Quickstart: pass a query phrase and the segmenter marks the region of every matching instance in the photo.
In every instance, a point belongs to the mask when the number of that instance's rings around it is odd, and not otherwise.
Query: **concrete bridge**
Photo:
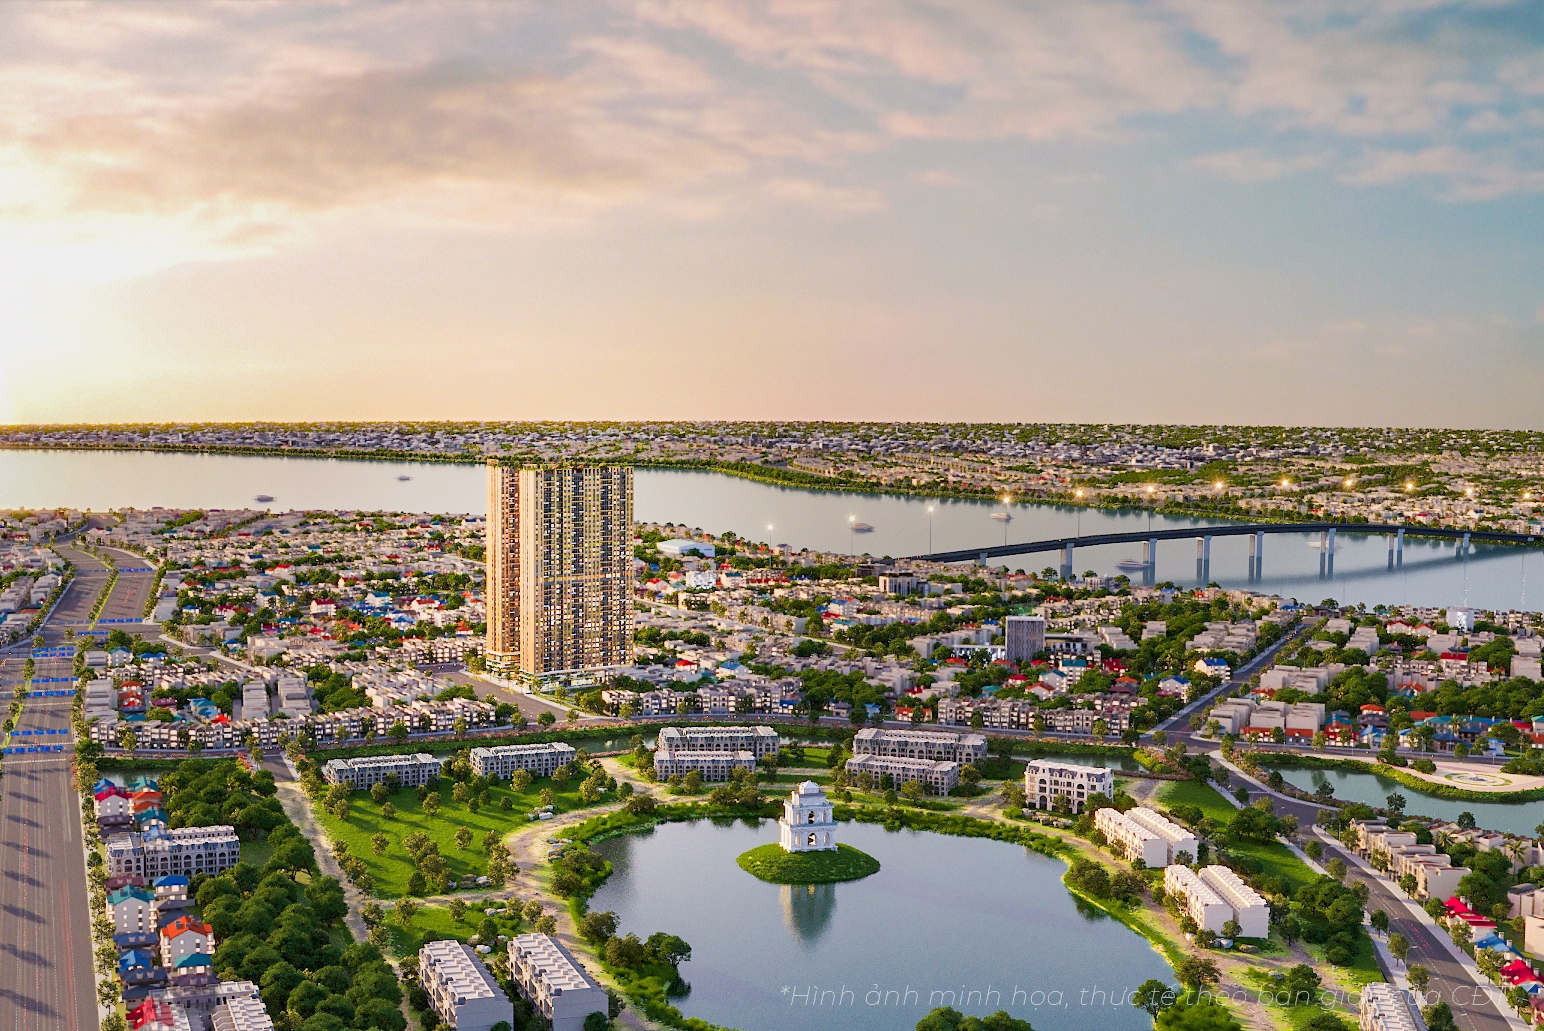
[[[1070,576],[1075,548],[1113,544],[1142,543],[1143,561],[1150,571],[1155,565],[1157,543],[1162,540],[1195,539],[1198,563],[1209,564],[1211,540],[1215,537],[1249,536],[1251,570],[1262,564],[1265,537],[1271,534],[1319,532],[1325,554],[1333,556],[1337,530],[1366,535],[1387,534],[1390,561],[1401,563],[1405,535],[1458,540],[1460,555],[1466,555],[1472,542],[1479,541],[1524,545],[1544,544],[1544,535],[1387,524],[1324,522],[1278,524],[1230,524],[1069,537],[974,549],[966,549],[915,556],[915,560],[949,563],[971,561],[987,564],[991,559],[1060,551],[1062,576]]]

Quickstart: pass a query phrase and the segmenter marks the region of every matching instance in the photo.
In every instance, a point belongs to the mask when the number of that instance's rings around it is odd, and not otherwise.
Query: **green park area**
[[[838,845],[836,851],[821,851],[790,853],[777,844],[761,845],[744,853],[736,860],[741,868],[762,880],[779,884],[816,884],[856,880],[878,872],[881,863],[859,849],[843,843]]]
[[[578,777],[559,785],[549,778],[534,779],[521,791],[508,782],[483,783],[478,777],[466,783],[442,779],[436,792],[403,787],[391,792],[349,794],[344,808],[330,802],[314,807],[329,836],[363,866],[370,893],[385,899],[438,892],[434,877],[438,872],[451,891],[462,878],[489,875],[489,848],[507,833],[528,823],[528,814],[550,804],[555,814],[586,807]],[[430,853],[436,853],[443,862],[423,858]]]
[[[1229,849],[1234,855],[1247,856],[1258,861],[1261,867],[1260,876],[1283,879],[1290,888],[1289,894],[1295,894],[1298,889],[1316,880],[1317,875],[1285,845],[1275,840],[1255,840],[1234,834],[1230,838]],[[1172,810],[1176,807],[1194,807],[1203,816],[1227,828],[1237,816],[1240,811],[1211,786],[1188,780],[1167,782],[1160,794],[1163,804]]]

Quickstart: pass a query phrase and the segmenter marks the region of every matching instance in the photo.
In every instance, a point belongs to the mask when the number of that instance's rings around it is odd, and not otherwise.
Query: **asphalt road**
[[[99,1027],[89,928],[89,898],[83,861],[80,804],[72,782],[73,736],[69,733],[71,698],[28,698],[18,720],[18,729],[61,729],[66,733],[42,738],[12,737],[13,745],[31,741],[66,744],[65,753],[6,756],[0,785],[0,847],[5,859],[0,881],[0,953],[0,1027],[13,1031],[92,1031]],[[84,620],[108,574],[87,555],[43,635],[51,646],[66,643],[57,623]],[[70,657],[37,659],[36,677],[70,677],[73,663]],[[3,680],[19,680],[25,651],[5,659]]]
[[[1345,861],[1348,871],[1348,883],[1359,881],[1367,884],[1369,889],[1367,912],[1382,909],[1390,916],[1390,930],[1404,935],[1411,945],[1406,963],[1424,965],[1432,975],[1428,993],[1436,993],[1451,1006],[1457,1025],[1465,1031],[1508,1031],[1511,1025],[1488,996],[1478,991],[1473,979],[1435,936],[1445,932],[1434,932],[1409,913],[1403,897],[1360,869],[1343,846],[1321,842],[1325,853],[1320,863],[1337,856]],[[1261,797],[1269,797],[1277,815],[1295,814],[1304,835],[1310,835],[1321,807],[1272,792],[1252,779],[1246,780],[1235,775],[1232,782],[1249,788],[1251,802]]]

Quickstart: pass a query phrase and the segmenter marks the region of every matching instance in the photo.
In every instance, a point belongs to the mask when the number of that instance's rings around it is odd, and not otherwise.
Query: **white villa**
[[[784,803],[784,812],[779,821],[781,848],[790,853],[820,850],[836,850],[834,810],[820,786],[811,780],[800,783]]]

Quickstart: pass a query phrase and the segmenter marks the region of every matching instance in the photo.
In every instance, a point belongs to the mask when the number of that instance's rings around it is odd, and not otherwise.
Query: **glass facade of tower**
[[[577,683],[598,679],[608,670],[631,663],[633,630],[631,594],[633,472],[630,467],[610,466],[506,468],[490,461],[487,566],[488,614],[488,659],[490,667],[534,681],[561,679]]]

